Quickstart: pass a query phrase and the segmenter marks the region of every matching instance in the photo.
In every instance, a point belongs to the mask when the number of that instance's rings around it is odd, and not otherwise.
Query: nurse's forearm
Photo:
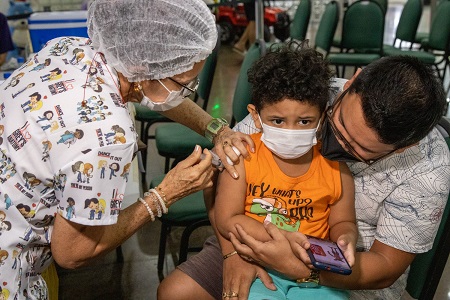
[[[92,261],[116,248],[126,240],[142,226],[150,221],[150,216],[143,203],[135,203],[120,212],[117,223],[113,225],[97,226],[87,226],[78,224],[67,220],[58,214],[56,215],[54,227],[52,234],[51,247],[52,253],[54,258],[59,265],[65,268],[74,269],[88,264]],[[156,209],[150,201],[146,201],[156,213]]]
[[[167,111],[161,112],[161,114],[169,118],[174,121],[186,126],[190,128],[204,137],[206,126],[213,118],[205,111],[194,102],[188,99],[176,107]]]

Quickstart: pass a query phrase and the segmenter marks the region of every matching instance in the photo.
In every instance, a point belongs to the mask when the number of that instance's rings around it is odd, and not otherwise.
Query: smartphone
[[[308,254],[314,267],[320,270],[324,270],[333,272],[345,275],[349,275],[352,271],[342,252],[338,246],[335,242],[314,237],[310,236],[307,236],[308,240],[310,243],[310,247],[307,251]]]

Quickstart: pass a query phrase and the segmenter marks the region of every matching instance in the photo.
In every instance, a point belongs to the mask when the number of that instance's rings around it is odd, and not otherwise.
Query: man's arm
[[[330,228],[330,239],[338,244],[349,264],[353,267],[355,260],[355,254],[357,238],[356,216],[355,207],[355,196],[354,181],[349,169],[345,163],[340,163],[341,181],[342,191],[340,199],[332,205],[330,215],[328,221]]]
[[[389,246],[375,240],[369,252],[360,252],[356,253],[356,259],[354,267],[352,269],[352,274],[347,276],[337,274],[330,272],[321,272],[320,277],[320,283],[323,285],[345,289],[379,289],[388,287],[394,283],[404,272],[414,259],[415,254],[402,251]]]

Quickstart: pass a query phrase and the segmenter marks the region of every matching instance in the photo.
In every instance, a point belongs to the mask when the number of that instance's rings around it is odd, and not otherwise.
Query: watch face
[[[212,130],[215,130],[219,128],[219,125],[216,123],[211,123],[210,127],[211,127]]]

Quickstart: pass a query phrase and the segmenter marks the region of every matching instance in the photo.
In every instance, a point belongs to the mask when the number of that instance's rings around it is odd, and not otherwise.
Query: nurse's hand
[[[215,145],[214,150],[221,160],[225,168],[230,174],[234,178],[238,178],[239,176],[235,169],[233,165],[239,162],[239,157],[241,154],[244,158],[248,158],[250,154],[247,149],[248,145],[252,152],[254,152],[254,144],[252,140],[249,135],[239,132],[232,131],[229,127],[225,127],[218,135],[214,140]]]
[[[203,149],[203,156],[202,153],[202,148],[197,144],[193,152],[193,153],[184,160],[180,162],[168,172],[161,183],[158,187],[164,192],[168,206],[169,206],[180,199],[198,191],[203,190],[206,188],[212,187],[214,170],[212,166],[211,167],[212,155],[208,149]],[[203,160],[201,157],[202,154]]]

